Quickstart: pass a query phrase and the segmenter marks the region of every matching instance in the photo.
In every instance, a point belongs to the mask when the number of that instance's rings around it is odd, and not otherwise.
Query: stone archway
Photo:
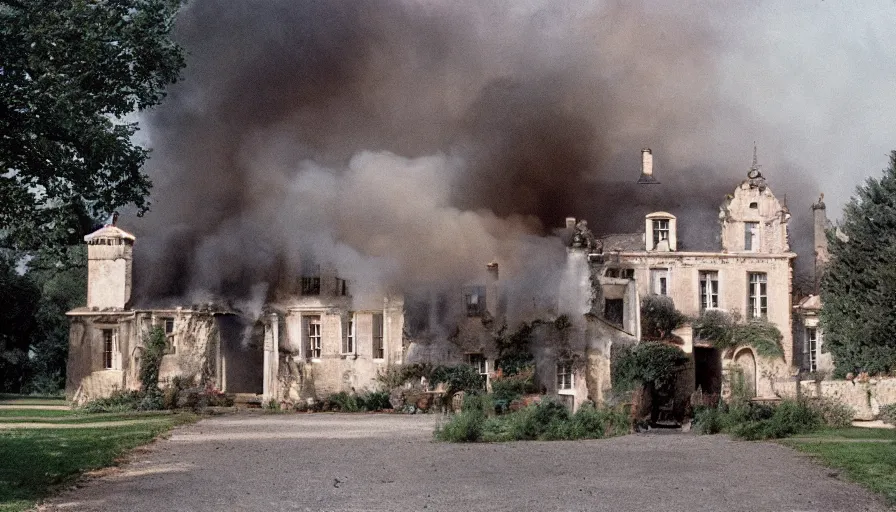
[[[747,348],[743,348],[735,353],[733,360],[737,371],[732,376],[733,379],[742,379],[741,382],[732,382],[732,389],[734,389],[741,384],[745,392],[751,397],[757,396],[757,368],[756,359],[751,349]]]

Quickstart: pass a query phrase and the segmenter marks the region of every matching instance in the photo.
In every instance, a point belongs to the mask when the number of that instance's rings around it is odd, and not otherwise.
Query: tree
[[[5,254],[0,253],[0,392],[9,391],[20,392],[28,377],[28,360],[29,344],[36,331],[35,313],[39,307],[40,291],[30,276],[21,274],[14,261]]]
[[[822,279],[821,292],[823,306],[820,316],[824,332],[824,347],[832,354],[838,377],[850,372],[866,371],[872,374],[896,371],[896,150],[890,154],[890,167],[884,170],[882,179],[869,178],[847,205],[839,228],[828,232],[830,259]]]
[[[141,170],[149,151],[131,142],[137,123],[122,121],[125,115],[157,105],[164,97],[164,87],[175,82],[184,63],[183,52],[169,37],[180,0],[0,0],[0,187],[0,241],[5,247],[27,251],[73,245],[92,225],[92,218],[102,218],[114,209],[133,204],[141,215],[148,209],[149,179]]]

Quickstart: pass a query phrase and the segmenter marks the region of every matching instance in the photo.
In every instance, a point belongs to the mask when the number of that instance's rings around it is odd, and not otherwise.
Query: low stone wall
[[[800,382],[800,390],[804,396],[823,396],[835,399],[854,408],[856,420],[870,420],[875,419],[882,406],[896,402],[896,378],[872,378],[864,382],[844,380],[804,381]],[[794,385],[792,389],[794,395],[796,390]]]

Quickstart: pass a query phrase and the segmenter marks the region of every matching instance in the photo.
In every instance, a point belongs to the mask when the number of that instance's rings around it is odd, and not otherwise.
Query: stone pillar
[[[821,195],[818,201],[812,205],[814,230],[813,228],[814,242],[814,249],[815,261],[814,276],[815,294],[819,293],[819,282],[823,267],[829,259],[827,238],[825,232],[828,226],[828,221],[826,215],[826,207],[823,201],[824,194]]]
[[[263,376],[263,400],[266,401],[277,398],[278,394],[279,352],[279,317],[276,313],[272,313],[269,317],[269,323],[265,324],[264,347]]]

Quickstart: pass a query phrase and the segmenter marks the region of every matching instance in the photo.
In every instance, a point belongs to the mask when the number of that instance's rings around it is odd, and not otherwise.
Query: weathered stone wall
[[[896,403],[896,378],[872,378],[865,382],[842,380],[801,381],[800,389],[803,396],[822,396],[837,400],[853,408],[855,412],[855,420],[873,420],[879,412],[881,406]],[[796,382],[791,382],[789,386],[782,387],[781,391],[783,396],[792,397],[796,396]]]

